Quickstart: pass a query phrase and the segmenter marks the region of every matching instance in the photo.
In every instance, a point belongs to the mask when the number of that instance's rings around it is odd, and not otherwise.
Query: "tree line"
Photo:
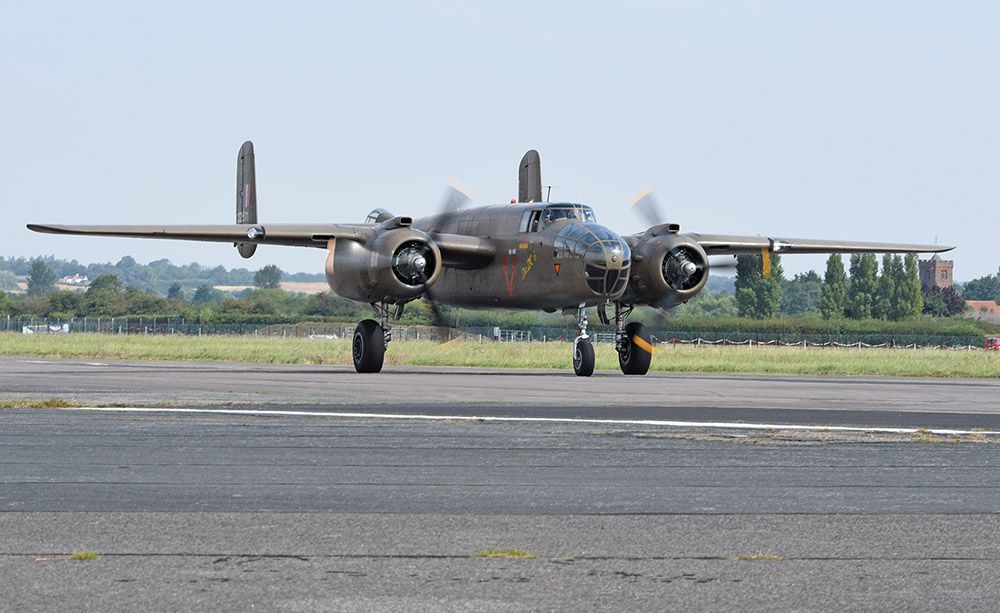
[[[672,315],[695,318],[741,317],[759,320],[781,316],[820,315],[827,319],[871,319],[893,321],[913,319],[922,314],[941,317],[961,313],[965,307],[963,298],[954,288],[938,289],[920,286],[917,256],[884,255],[879,275],[879,261],[874,254],[853,254],[846,269],[841,255],[830,255],[823,278],[813,271],[785,279],[780,256],[770,254],[771,275],[764,276],[761,256],[739,256],[733,296],[727,293],[725,283],[716,283],[717,292],[706,290],[688,304],[679,306]],[[177,280],[165,288],[165,297],[131,285],[116,273],[99,275],[85,292],[54,291],[58,276],[49,259],[34,259],[27,264],[27,297],[16,298],[6,294],[0,285],[0,314],[58,317],[87,317],[133,315],[186,318],[221,323],[304,321],[349,321],[370,316],[368,308],[327,293],[308,296],[289,294],[277,289],[286,274],[274,265],[266,266],[240,279],[253,284],[255,289],[227,295],[206,282],[192,288]],[[1000,273],[969,281],[962,290],[969,299],[994,299],[1000,303]],[[511,318],[468,315],[467,320],[504,321]],[[530,313],[514,318],[531,326],[539,323]],[[406,307],[409,311],[420,315],[426,308],[419,301]],[[123,258],[123,269],[132,266]]]
[[[23,257],[0,257],[0,290],[12,291],[17,289],[17,277],[34,277],[40,262],[50,270],[56,279],[77,274],[93,279],[106,274],[116,275],[127,285],[165,296],[169,288],[176,284],[189,293],[204,285],[212,286],[223,285],[253,285],[256,272],[245,268],[226,269],[222,266],[209,267],[196,263],[176,265],[165,259],[156,260],[146,264],[138,263],[133,257],[125,255],[116,263],[101,263],[81,264],[75,260],[67,261],[49,257],[28,259]],[[283,280],[290,281],[314,282],[324,280],[324,274],[294,273],[283,273]]]
[[[830,254],[823,278],[812,271],[796,275],[791,281],[784,278],[780,255],[769,254],[770,276],[763,274],[764,262],[761,256],[738,256],[737,261],[735,304],[737,314],[742,317],[761,319],[815,312],[827,319],[874,319],[898,321],[916,318],[922,315],[945,317],[962,313],[965,308],[964,300],[955,288],[935,288],[922,285],[919,272],[919,262],[916,254],[897,255],[886,254],[882,257],[880,274],[876,254],[851,254],[847,270],[840,254]],[[969,282],[975,288],[986,285],[988,280]]]
[[[35,260],[28,269],[27,294],[15,296],[0,290],[0,315],[42,317],[55,319],[123,317],[176,318],[202,324],[259,324],[311,322],[355,322],[373,316],[371,308],[327,292],[308,295],[283,291],[279,286],[285,274],[277,266],[268,265],[253,273],[254,288],[234,294],[224,293],[207,284],[200,285],[191,293],[177,283],[172,284],[164,297],[129,285],[115,274],[100,275],[83,291],[58,290],[55,286],[56,274],[43,260]],[[439,309],[451,323],[473,326],[502,326],[524,328],[541,325],[558,325],[560,317],[531,313],[468,311],[440,305]],[[421,300],[407,304],[400,324],[428,324],[434,320],[430,307]]]

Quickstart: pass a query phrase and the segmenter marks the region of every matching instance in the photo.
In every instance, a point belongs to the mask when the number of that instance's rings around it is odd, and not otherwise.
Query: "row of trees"
[[[51,257],[27,259],[22,257],[0,258],[0,290],[17,290],[16,277],[33,276],[40,262],[51,271],[56,279],[75,274],[85,275],[92,279],[105,274],[115,274],[127,285],[163,295],[171,285],[178,284],[189,292],[203,285],[251,285],[259,272],[241,268],[227,269],[222,266],[209,267],[194,263],[186,265],[176,265],[165,259],[157,260],[143,265],[130,256],[124,256],[116,263],[104,263],[80,264],[76,260],[68,261],[56,259]],[[323,274],[294,273],[284,275],[285,280],[310,282],[323,280]]]
[[[992,300],[1000,305],[1000,270],[997,274],[989,275],[971,280],[965,284],[962,290],[962,297],[968,300]]]
[[[58,274],[41,258],[32,260],[28,269],[26,283],[28,297],[37,296],[55,291]],[[273,289],[278,288],[284,274],[279,267],[272,265],[267,265],[255,272],[252,277],[254,286],[261,289]],[[214,299],[221,299],[221,293],[213,290],[211,284],[203,283],[194,291],[193,302],[198,303],[210,302]],[[184,300],[184,289],[180,282],[173,282],[166,291],[167,299],[176,300]],[[122,283],[136,289],[141,289],[129,284],[116,274],[106,274],[96,277],[107,282],[107,277],[113,277]],[[5,283],[1,290],[9,290],[16,287],[16,283]],[[13,275],[8,271],[0,271],[6,281],[7,277],[13,279]]]
[[[943,290],[920,286],[918,261],[915,255],[882,257],[882,275],[874,254],[856,254],[850,257],[849,277],[840,254],[830,256],[823,279],[812,270],[785,280],[779,255],[770,254],[771,275],[764,276],[762,256],[742,256],[738,258],[733,296],[705,291],[689,304],[679,306],[676,315],[699,317],[743,317],[757,319],[820,313],[827,319],[861,319],[906,320],[925,314],[943,316],[961,313],[965,307],[963,299],[951,288]],[[28,299],[13,301],[7,296],[0,303],[0,313],[68,317],[136,315],[198,317],[206,313],[220,314],[226,321],[239,322],[244,315],[257,322],[269,316],[280,318],[317,318],[367,316],[366,308],[328,294],[310,297],[271,292],[279,287],[284,273],[274,265],[265,266],[252,275],[256,290],[242,292],[235,301],[207,283],[188,290],[178,281],[166,288],[166,299],[130,286],[116,275],[100,275],[86,292],[54,292],[56,274],[43,259],[35,259],[28,268]],[[1000,290],[1000,275],[991,275],[969,283],[973,290],[985,293]]]
[[[923,314],[935,316],[949,316],[961,313],[965,309],[964,299],[952,288],[931,288],[921,286],[917,254],[897,255],[887,254],[882,258],[881,275],[878,260],[874,254],[852,254],[849,263],[849,276],[840,254],[832,254],[828,259],[823,279],[813,271],[797,275],[790,280],[784,278],[779,255],[769,254],[771,275],[763,275],[764,262],[761,256],[741,256],[737,258],[735,305],[738,316],[766,320],[779,315],[795,315],[818,312],[826,319],[879,319],[897,321],[915,318]]]
[[[882,260],[882,274],[878,276],[878,263],[875,254],[853,254],[850,259],[850,279],[846,274],[841,256],[835,253],[828,258],[822,293],[821,312],[826,319],[844,317],[852,319],[872,318],[894,320],[902,320],[920,316],[924,309],[924,292],[920,281],[918,260],[916,254],[908,254],[904,257],[885,253]]]
[[[199,288],[188,302],[182,294],[167,298],[127,286],[116,275],[102,275],[93,281],[86,291],[53,291],[15,299],[0,289],[0,315],[52,318],[56,319],[125,317],[182,318],[192,323],[215,324],[244,324],[318,322],[355,322],[373,316],[369,305],[350,301],[328,292],[309,295],[287,292],[279,288],[257,288],[246,292],[239,298],[225,295],[206,285]],[[560,325],[563,317],[531,312],[467,311],[440,305],[439,309],[447,320],[463,325],[482,326],[528,327],[543,325]],[[401,324],[429,324],[434,320],[429,306],[420,300],[407,305]]]
[[[179,286],[172,287],[168,297],[162,297],[127,285],[115,275],[102,275],[92,281],[84,292],[59,290],[33,293],[18,300],[0,289],[0,314],[56,318],[141,316],[152,317],[176,317],[207,323],[285,322],[311,320],[349,320],[368,316],[367,305],[359,305],[327,293],[311,295],[292,294],[273,287],[253,289],[236,299],[206,285],[199,287],[188,301]]]

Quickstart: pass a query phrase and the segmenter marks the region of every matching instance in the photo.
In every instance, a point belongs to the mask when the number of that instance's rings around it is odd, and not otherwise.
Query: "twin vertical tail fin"
[[[518,182],[518,202],[542,202],[542,191],[539,153],[535,150],[530,150],[525,153],[519,165]]]
[[[257,224],[257,201],[255,173],[255,166],[253,146],[252,141],[246,141],[241,147],[238,155],[237,166],[236,205],[236,224]],[[250,258],[255,252],[257,245],[253,243],[236,243],[237,250],[243,258]]]

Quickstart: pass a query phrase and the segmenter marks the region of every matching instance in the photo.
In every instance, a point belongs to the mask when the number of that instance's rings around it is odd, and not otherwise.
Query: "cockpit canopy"
[[[596,223],[596,216],[590,206],[571,203],[553,203],[534,209],[525,212],[522,218],[520,232],[539,232],[544,230],[554,222],[565,219],[591,223]]]
[[[555,237],[554,242],[555,255],[557,259],[582,258],[585,262],[587,283],[594,292],[603,296],[618,296],[625,290],[631,264],[631,251],[627,243],[611,230],[594,223],[567,224]]]

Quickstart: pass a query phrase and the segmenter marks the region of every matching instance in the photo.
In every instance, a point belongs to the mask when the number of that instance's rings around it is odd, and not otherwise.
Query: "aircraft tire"
[[[588,338],[577,337],[574,343],[573,363],[574,371],[577,376],[589,377],[593,374],[595,366],[595,357],[593,345]]]
[[[628,340],[625,351],[619,352],[619,362],[622,372],[626,375],[646,375],[649,369],[651,360],[651,354],[647,347],[651,347],[650,335],[645,331],[643,324],[635,321],[626,325],[625,330]],[[636,343],[636,338],[640,339],[640,343]]]
[[[357,372],[362,373],[377,373],[381,371],[383,364],[385,351],[384,332],[381,326],[375,320],[367,319],[360,322],[355,330],[352,346],[353,361]]]

